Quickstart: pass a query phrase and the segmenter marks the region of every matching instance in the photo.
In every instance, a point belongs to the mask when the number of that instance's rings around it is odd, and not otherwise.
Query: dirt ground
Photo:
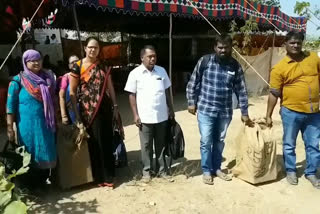
[[[126,95],[119,95],[119,105],[125,127],[126,140],[125,141],[128,153],[129,167],[117,170],[118,177],[115,190],[111,190],[96,187],[91,184],[63,191],[55,190],[48,192],[47,196],[37,200],[38,202],[33,205],[30,213],[138,213],[202,213],[225,213],[240,214],[244,213],[261,214],[303,214],[307,213],[314,214],[320,213],[320,190],[315,189],[303,176],[305,161],[304,145],[299,135],[297,145],[297,162],[299,181],[299,186],[292,186],[286,183],[283,172],[280,173],[277,181],[255,186],[235,178],[229,183],[215,178],[213,187],[202,183],[201,171],[200,167],[199,134],[196,117],[186,112],[186,101],[183,94],[178,94],[174,98],[176,117],[184,132],[186,147],[185,159],[178,161],[173,169],[174,179],[172,183],[159,179],[155,179],[148,185],[142,184],[139,180],[141,167],[140,162],[140,146],[137,128],[132,123],[132,117]],[[224,155],[223,168],[231,169],[235,164],[235,152],[234,147],[237,142],[236,138],[240,123],[240,110],[235,110],[232,122],[228,130]],[[274,114],[274,129],[277,145],[278,161],[282,166],[282,128],[278,106]],[[251,117],[264,117],[266,109],[266,97],[250,98],[250,107],[249,112]]]

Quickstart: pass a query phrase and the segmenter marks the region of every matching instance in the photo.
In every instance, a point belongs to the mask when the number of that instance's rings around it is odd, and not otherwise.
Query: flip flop
[[[99,187],[104,187],[104,184],[102,183],[96,185]]]
[[[109,187],[113,188],[114,186],[114,184],[113,183],[109,183],[106,182],[98,184],[98,187]]]
[[[107,187],[112,187],[113,188],[115,186],[113,185],[115,184],[111,183],[104,182],[103,185]]]

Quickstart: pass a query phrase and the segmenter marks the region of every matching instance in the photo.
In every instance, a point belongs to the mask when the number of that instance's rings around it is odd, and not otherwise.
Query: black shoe
[[[286,178],[289,184],[293,185],[297,185],[298,183],[298,179],[295,172],[287,172],[287,174]]]
[[[305,176],[307,180],[311,181],[310,182],[315,188],[320,189],[320,179],[317,178],[316,175],[308,175],[310,176]]]

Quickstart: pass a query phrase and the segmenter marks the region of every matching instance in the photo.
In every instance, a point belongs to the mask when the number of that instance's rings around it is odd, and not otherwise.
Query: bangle
[[[118,105],[116,104],[114,104],[113,107],[118,107]]]

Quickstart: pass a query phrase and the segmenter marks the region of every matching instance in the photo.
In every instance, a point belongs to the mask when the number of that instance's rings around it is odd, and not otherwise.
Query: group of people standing
[[[270,92],[268,100],[266,115],[266,123],[271,129],[272,125],[272,113],[279,97],[281,101],[281,108],[280,113],[283,125],[283,155],[287,182],[292,185],[298,185],[295,150],[298,133],[301,132],[306,152],[306,163],[305,176],[315,188],[320,189],[320,180],[316,174],[320,164],[320,115],[319,108],[320,60],[316,53],[303,51],[302,46],[304,39],[303,33],[291,31],[286,35],[284,44],[288,54],[277,64],[273,67],[270,73]],[[232,116],[232,91],[236,94],[244,123],[249,126],[254,126],[254,123],[250,120],[248,112],[248,98],[243,71],[239,63],[231,57],[232,41],[229,36],[221,35],[216,37],[214,45],[214,53],[200,58],[194,70],[187,87],[188,111],[192,114],[198,112],[197,116],[201,138],[200,141],[201,163],[203,174],[203,182],[212,186],[214,175],[228,182],[232,178],[221,171],[221,164],[224,141]]]
[[[115,168],[112,145],[113,125],[117,124],[123,131],[109,67],[99,60],[100,45],[96,38],[91,37],[86,40],[85,49],[86,57],[80,60],[77,56],[69,56],[69,71],[59,81],[59,100],[62,124],[74,123],[83,132],[87,132],[90,136],[88,143],[94,179],[99,186],[113,186],[115,173]],[[222,155],[224,147],[224,140],[233,115],[232,94],[235,93],[238,99],[243,121],[247,126],[255,126],[248,115],[248,95],[243,71],[240,64],[231,56],[232,48],[232,39],[225,35],[218,35],[215,40],[213,53],[199,58],[187,87],[188,112],[197,116],[201,138],[200,143],[201,163],[204,183],[212,186],[215,176],[227,181],[232,178],[221,170]],[[307,54],[302,51],[303,34],[291,31],[286,38],[287,56],[272,69],[270,78],[271,86],[266,118],[268,126],[272,126],[271,116],[277,99],[281,97],[281,114],[284,130],[284,156],[287,179],[290,184],[297,184],[295,161],[295,149],[297,134],[301,130],[306,147],[307,163],[305,176],[316,188],[320,188],[320,181],[316,176],[316,171],[320,164],[320,130],[319,97],[320,63],[319,58],[313,53]],[[32,166],[36,169],[47,169],[55,167],[57,160],[55,145],[56,120],[55,115],[55,101],[56,81],[52,72],[42,69],[40,53],[34,50],[28,50],[23,55],[24,70],[11,81],[8,94],[7,109],[8,136],[10,141],[14,139],[13,123],[16,121],[19,141],[32,156]],[[129,92],[129,101],[140,137],[143,181],[148,183],[155,175],[166,179],[169,175],[165,157],[166,133],[169,120],[175,117],[169,90],[171,82],[164,68],[156,65],[157,57],[155,47],[147,45],[140,51],[141,65],[130,72],[124,91]],[[153,162],[153,147],[155,151],[155,169]]]
[[[42,56],[37,50],[27,50],[23,55],[23,71],[16,75],[10,83],[8,91],[7,110],[7,132],[9,141],[14,141],[16,133],[19,144],[25,146],[26,150],[32,157],[31,169],[27,181],[31,187],[38,186],[45,183],[49,175],[50,170],[57,165],[56,142],[56,132],[57,122],[67,125],[72,123],[78,128],[80,133],[88,133],[88,144],[94,180],[100,187],[113,187],[115,174],[115,161],[113,153],[113,130],[114,126],[118,127],[123,137],[124,135],[111,75],[111,68],[99,59],[100,46],[98,39],[91,37],[86,40],[84,49],[86,54],[85,58],[80,59],[75,55],[70,56],[68,60],[68,72],[57,79],[53,72],[42,67]],[[167,168],[164,158],[165,137],[168,117],[175,117],[168,89],[171,84],[166,72],[162,67],[156,65],[156,54],[153,46],[145,46],[141,51],[141,58],[142,64],[129,75],[128,82],[125,90],[130,92],[129,99],[134,115],[135,123],[139,126],[142,149],[143,175],[150,173],[157,172],[159,176],[167,176]],[[153,140],[155,140],[156,156],[156,170],[152,168]],[[59,103],[60,115],[56,115]],[[17,126],[15,134],[14,127],[14,122]],[[140,77],[145,76],[142,83]]]
[[[86,57],[80,60],[77,56],[69,56],[69,71],[63,76],[57,79],[52,71],[43,69],[42,64],[42,58],[39,52],[35,50],[27,50],[23,55],[23,71],[14,77],[9,86],[8,92],[7,109],[7,130],[9,141],[14,141],[15,135],[13,125],[15,121],[16,125],[18,144],[25,146],[27,152],[31,153],[32,159],[29,182],[38,186],[44,184],[49,175],[49,170],[55,167],[57,163],[56,144],[57,104],[56,94],[58,90],[61,116],[61,122],[64,124],[75,124],[80,130],[80,132],[87,132],[90,136],[88,145],[90,154],[93,174],[95,180],[99,186],[113,186],[115,171],[112,140],[113,134],[113,124],[121,125],[119,113],[117,107],[116,97],[110,73],[110,67],[107,66],[98,58],[100,47],[98,39],[91,37],[85,41],[85,48]]]

